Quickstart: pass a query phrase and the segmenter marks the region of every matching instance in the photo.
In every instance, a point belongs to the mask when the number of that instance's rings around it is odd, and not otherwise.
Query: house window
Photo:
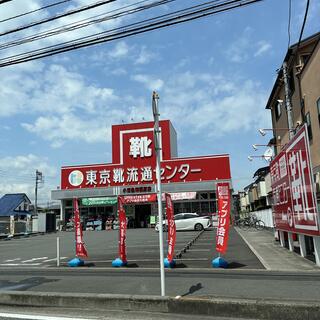
[[[278,102],[277,101],[275,108],[275,116],[277,121],[279,119],[281,115],[281,111],[282,103]]]
[[[312,131],[311,122],[310,113],[308,112],[305,116],[305,121],[307,125],[308,134],[309,140],[312,140]]]
[[[319,126],[320,124],[320,97],[317,101],[317,108],[318,116]]]

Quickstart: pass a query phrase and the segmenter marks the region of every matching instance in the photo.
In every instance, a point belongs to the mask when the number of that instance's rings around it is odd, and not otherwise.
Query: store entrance
[[[150,223],[151,208],[151,204],[145,204],[143,205],[136,205],[135,208],[135,224],[136,228],[147,228]]]

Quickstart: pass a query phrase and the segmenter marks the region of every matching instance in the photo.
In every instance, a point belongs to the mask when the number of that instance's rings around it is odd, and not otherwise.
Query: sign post
[[[157,186],[158,206],[158,210],[159,232],[159,238],[160,260],[160,266],[161,288],[161,296],[165,296],[165,282],[164,263],[163,240],[163,230],[162,207],[162,191],[161,184],[160,161],[160,155],[161,149],[159,141],[160,141],[159,118],[158,102],[159,98],[158,94],[154,90],[152,98],[152,105],[154,120],[154,136],[156,156],[156,174]]]

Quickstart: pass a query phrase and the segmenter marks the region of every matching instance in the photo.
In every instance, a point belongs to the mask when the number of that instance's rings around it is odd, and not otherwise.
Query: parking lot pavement
[[[8,241],[0,241],[0,248],[1,252],[0,263],[0,267],[21,267],[48,268],[56,266],[56,238],[60,237],[60,252],[61,266],[67,266],[67,262],[76,256],[74,250],[75,245],[73,232],[60,232],[55,234],[48,234],[25,238],[15,239]],[[152,229],[128,229],[126,242],[127,246],[127,259],[131,268],[158,268],[160,263],[159,258],[159,234]],[[118,255],[118,230],[110,231],[88,231],[84,232],[84,238],[89,256],[85,261],[87,267],[111,267],[111,263]],[[217,255],[215,251],[215,239],[216,229],[213,228],[202,233],[192,246],[177,259],[177,268],[211,268],[211,262]],[[262,265],[235,230],[231,227],[230,232],[228,253],[224,256],[229,263],[231,268],[263,269]],[[183,232],[177,232],[177,238],[175,252],[178,253],[192,240],[200,233],[192,230]],[[167,250],[166,243],[166,233],[164,233],[164,249],[165,255]]]

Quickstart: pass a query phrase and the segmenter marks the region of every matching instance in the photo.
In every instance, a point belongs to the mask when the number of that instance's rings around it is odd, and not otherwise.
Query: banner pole
[[[159,233],[159,238],[160,260],[160,267],[161,289],[161,296],[165,296],[165,282],[164,263],[163,240],[163,230],[162,207],[162,190],[161,185],[160,162],[160,156],[161,148],[159,144],[159,138],[160,134],[159,125],[159,117],[158,102],[159,98],[158,94],[154,90],[152,97],[152,105],[154,120],[154,138],[155,142],[156,160],[156,169],[157,187],[158,209]]]
[[[57,237],[57,267],[61,266],[60,265],[60,239],[61,238]]]

